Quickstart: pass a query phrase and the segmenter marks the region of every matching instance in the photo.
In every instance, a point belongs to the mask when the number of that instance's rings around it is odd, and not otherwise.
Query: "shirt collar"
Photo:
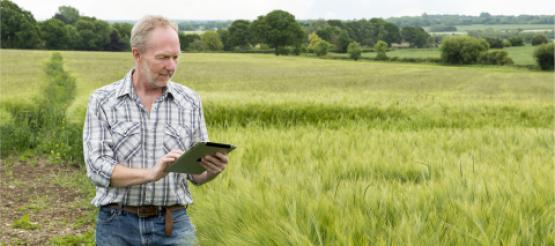
[[[125,75],[124,79],[123,77],[123,82],[120,87],[117,94],[117,97],[126,96],[124,95],[129,95],[130,98],[134,99],[136,95],[133,86],[133,82],[132,78],[133,72],[136,70],[132,69]],[[174,83],[170,80],[167,85],[163,92],[163,96],[164,98],[169,96],[173,98],[174,98],[176,91]]]

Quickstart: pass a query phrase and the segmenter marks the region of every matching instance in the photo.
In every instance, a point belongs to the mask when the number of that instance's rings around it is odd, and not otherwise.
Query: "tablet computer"
[[[204,167],[200,163],[201,158],[206,155],[211,155],[215,154],[219,152],[227,154],[236,148],[236,146],[230,144],[210,142],[198,142],[185,153],[180,156],[175,162],[168,170],[169,172],[173,172],[193,174],[199,174],[205,171]]]

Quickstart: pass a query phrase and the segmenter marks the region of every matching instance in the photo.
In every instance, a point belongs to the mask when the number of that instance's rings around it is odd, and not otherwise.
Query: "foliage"
[[[554,70],[554,44],[555,43],[551,42],[548,44],[544,44],[536,48],[534,55],[538,64],[542,70],[550,70],[550,71]]]
[[[333,45],[325,40],[322,39],[314,32],[309,35],[309,43],[307,47],[308,51],[313,53],[317,55],[318,56],[322,56],[326,55],[329,49],[333,48]]]
[[[491,50],[493,51],[484,52],[480,55],[478,59],[478,63],[484,64],[495,65],[511,65],[513,64],[513,60],[509,57],[507,52],[502,50]]]
[[[194,39],[189,45],[187,50],[192,51],[204,51],[208,50],[208,49],[205,43],[200,39]]]
[[[60,50],[73,48],[69,46],[71,43],[70,37],[68,31],[65,27],[65,23],[60,20],[55,18],[50,19],[45,21],[40,24],[41,35],[45,43],[45,48],[53,50]]]
[[[509,42],[510,41],[512,46],[522,46],[524,45],[524,41],[522,37],[518,35],[514,36],[513,36],[509,38]]]
[[[392,17],[386,20],[400,26],[418,26],[422,27],[440,25],[453,26],[462,25],[485,24],[491,25],[496,24],[554,24],[554,15],[520,15],[516,16],[502,15],[491,15],[487,13],[483,13],[479,16],[461,15],[433,15],[424,13],[420,16],[414,16]]]
[[[223,50],[223,44],[217,32],[213,31],[206,31],[208,32],[204,32],[201,36],[201,39],[207,49],[211,51],[219,51]]]
[[[259,16],[251,25],[251,29],[255,38],[257,41],[266,43],[275,49],[276,56],[280,53],[280,48],[291,45],[292,46],[300,45],[304,40],[304,32],[296,21],[294,16],[287,12],[282,10],[275,10],[264,16]]]
[[[485,40],[487,41],[490,48],[502,48],[504,47],[503,42],[502,40],[498,38],[486,37]]]
[[[244,50],[252,44],[252,35],[250,31],[250,27],[251,23],[246,20],[235,20],[228,29],[229,33],[229,43],[232,48],[238,47],[242,50]]]
[[[54,16],[53,18],[58,19],[66,24],[72,24],[76,22],[79,18],[80,16],[79,12],[76,8],[69,6],[60,6],[59,8],[58,6],[58,11]]]
[[[49,242],[52,245],[58,246],[73,245],[95,245],[95,237],[94,232],[90,231],[85,233],[74,235],[57,236],[50,239]]]
[[[531,44],[535,46],[538,45],[544,44],[549,42],[546,36],[542,34],[535,34],[531,41]]]
[[[110,25],[107,22],[94,18],[82,16],[75,24],[75,26],[79,34],[80,38],[76,48],[82,50],[102,50],[109,45],[111,40],[110,35],[112,32]]]
[[[441,54],[441,59],[443,63],[450,64],[472,64],[477,62],[479,57],[481,53],[488,50],[488,45],[486,41],[467,36],[453,36],[447,37],[442,41],[440,48]]]
[[[348,45],[347,52],[348,53],[350,58],[356,61],[357,60],[360,58],[362,52],[360,44],[359,44],[356,42],[352,42]]]
[[[29,49],[41,47],[41,40],[39,27],[32,14],[28,11],[22,9],[14,3],[8,0],[0,0],[0,14],[1,24],[0,31],[1,41],[0,43],[2,48],[20,48]]]
[[[426,46],[430,37],[430,36],[423,28],[419,27],[403,27],[401,30],[401,36],[403,40],[409,43],[410,43],[411,47],[413,47],[422,48]]]
[[[82,160],[81,133],[81,124],[74,124],[67,121],[65,115],[67,108],[74,98],[76,86],[75,79],[68,74],[63,68],[62,56],[58,53],[54,53],[44,69],[48,81],[42,89],[41,94],[32,100],[33,104],[21,103],[7,103],[3,105],[4,110],[11,114],[12,122],[0,125],[0,136],[3,141],[0,151],[3,156],[29,149],[35,150],[37,154],[44,154],[60,163],[68,161],[74,162]]]
[[[374,49],[377,54],[376,57],[377,60],[387,60],[388,58],[386,54],[388,46],[384,41],[380,40],[374,46]]]
[[[119,40],[118,40],[121,46],[117,46],[121,49],[113,49],[122,51],[125,50],[129,51],[130,49],[130,39],[131,31],[133,26],[131,24],[127,23],[114,23],[113,25],[112,23],[113,32],[116,31],[118,36],[119,36]],[[115,40],[111,38],[111,42],[112,44]],[[110,34],[112,35],[116,35],[116,34]]]
[[[429,30],[432,32],[456,32],[457,30],[456,26],[452,25],[432,25]]]
[[[12,227],[18,229],[30,230],[34,230],[40,227],[39,225],[30,221],[30,219],[29,214],[24,214],[21,218],[13,222]]]
[[[384,19],[374,18],[370,20],[365,19],[352,21],[347,21],[341,24],[347,32],[350,38],[364,46],[372,46],[379,40],[383,40],[389,44],[393,43],[397,43],[401,41],[400,31],[398,27],[392,23],[382,20]]]
[[[186,34],[182,32],[179,32],[179,37],[181,49],[183,51],[196,50],[190,47],[192,43],[196,40],[200,41],[201,39],[200,35],[196,34]]]

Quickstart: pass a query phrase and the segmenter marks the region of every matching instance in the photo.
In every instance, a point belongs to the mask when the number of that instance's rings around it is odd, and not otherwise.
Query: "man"
[[[199,186],[213,179],[224,170],[228,162],[227,156],[221,153],[201,158],[201,164],[206,170],[203,174],[193,175],[166,172],[167,170],[182,153],[198,141],[209,141],[201,104],[200,97],[189,88],[170,81],[176,70],[180,49],[177,26],[163,17],[147,16],[134,25],[131,35],[131,44],[135,67],[121,80],[97,90],[90,96],[84,130],[84,155],[88,176],[96,186],[96,195],[91,203],[100,208],[96,228],[96,245],[176,245],[193,244],[195,240],[194,228],[190,222],[185,209],[193,201],[188,188],[188,180]]]

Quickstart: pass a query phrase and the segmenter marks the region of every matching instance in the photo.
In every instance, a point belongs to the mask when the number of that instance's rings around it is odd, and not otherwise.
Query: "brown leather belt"
[[[173,218],[172,211],[178,209],[182,208],[186,209],[186,207],[182,205],[162,206],[123,206],[119,204],[108,204],[103,207],[110,208],[119,208],[129,213],[137,215],[140,218],[146,218],[159,215],[165,212],[165,233],[168,237],[172,235],[173,227]]]

